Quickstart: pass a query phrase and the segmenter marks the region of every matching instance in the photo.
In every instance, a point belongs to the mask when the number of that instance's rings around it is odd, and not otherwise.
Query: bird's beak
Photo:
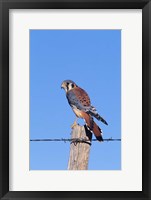
[[[62,90],[64,87],[64,83],[62,83],[61,88]]]

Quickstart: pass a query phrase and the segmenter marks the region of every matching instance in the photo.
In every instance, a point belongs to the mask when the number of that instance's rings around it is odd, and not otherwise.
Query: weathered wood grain
[[[90,150],[92,137],[92,133],[84,126],[75,125],[73,129],[71,134],[71,138],[74,139],[76,138],[84,140],[85,138],[86,142],[80,142],[75,140],[75,142],[73,141],[70,146],[70,152],[68,164],[68,170],[86,170],[88,169],[88,165]]]

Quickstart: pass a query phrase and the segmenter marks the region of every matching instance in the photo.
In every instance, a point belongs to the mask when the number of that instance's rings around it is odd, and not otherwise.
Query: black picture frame
[[[0,0],[0,44],[2,44],[0,50],[0,119],[0,198],[3,199],[46,199],[84,199],[82,198],[96,199],[96,198],[109,200],[113,198],[114,199],[135,199],[144,200],[151,199],[151,174],[150,170],[151,162],[151,125],[150,121],[151,115],[151,57],[150,53],[151,45],[151,0]],[[38,191],[24,191],[20,192],[16,191],[9,191],[9,9],[142,9],[142,53],[143,58],[142,65],[142,77],[143,83],[142,87],[143,91],[142,92],[143,96],[142,103],[143,101],[142,120],[143,126],[142,130],[143,136],[142,144],[143,150],[143,173],[143,179],[142,184],[143,188],[141,192],[135,191],[118,191],[114,192],[112,191],[106,192],[96,191],[98,192],[91,191],[87,192],[85,191],[79,192],[59,191],[55,192],[51,191],[44,192]],[[91,179],[90,182],[91,185]]]

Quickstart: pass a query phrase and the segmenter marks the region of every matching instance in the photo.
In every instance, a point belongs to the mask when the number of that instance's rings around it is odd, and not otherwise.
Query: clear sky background
[[[31,30],[30,33],[30,139],[39,139],[70,138],[71,126],[75,119],[75,115],[72,110],[67,101],[64,90],[61,90],[61,85],[62,81],[68,79],[72,80],[78,85],[87,91],[91,99],[91,103],[95,106],[101,116],[109,123],[108,127],[99,121],[95,120],[103,131],[103,138],[121,138],[121,30]],[[30,170],[66,170],[68,163],[70,144],[69,142],[34,142],[30,141]],[[88,170],[121,170],[121,142],[101,142],[103,143],[98,142],[92,142]],[[81,125],[85,124],[83,120],[78,121]]]

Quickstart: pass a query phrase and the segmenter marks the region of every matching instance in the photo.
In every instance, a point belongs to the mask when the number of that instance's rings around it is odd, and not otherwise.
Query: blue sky
[[[103,131],[103,138],[121,138],[121,30],[30,30],[30,139],[70,138],[71,129],[70,127],[76,117],[67,101],[64,90],[61,90],[61,85],[62,81],[68,79],[72,80],[78,85],[87,91],[91,99],[91,103],[95,106],[101,116],[109,123],[108,127],[99,121],[95,120]],[[30,142],[30,170],[67,170],[70,146],[70,143],[58,142]],[[91,148],[88,170],[121,170],[121,142],[93,142]],[[84,124],[84,120],[79,120],[80,125]]]

